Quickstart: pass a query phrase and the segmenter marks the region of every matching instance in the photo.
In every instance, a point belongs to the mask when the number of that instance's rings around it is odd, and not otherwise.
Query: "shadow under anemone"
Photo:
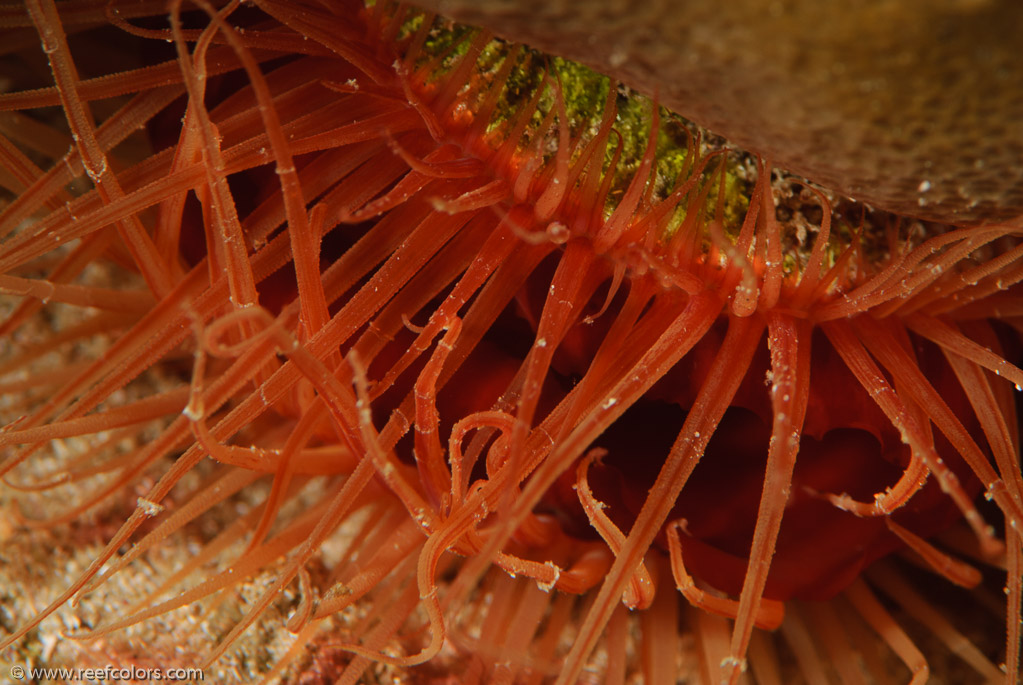
[[[85,571],[3,642],[15,644],[66,602],[96,592],[175,536],[210,520],[223,526],[131,608],[70,636],[86,645],[203,600],[214,609],[252,578],[267,581],[204,655],[210,668],[291,588],[298,588],[286,627],[297,637],[262,677],[276,677],[311,644],[334,651],[337,682],[358,683],[378,663],[412,682],[676,682],[854,682],[928,678],[928,662],[892,614],[892,602],[928,627],[981,678],[1017,682],[1022,494],[1014,395],[1023,372],[1006,360],[1018,344],[1023,245],[1009,225],[957,229],[879,218],[850,225],[817,190],[773,182],[768,162],[743,163],[648,104],[649,130],[634,131],[617,86],[595,78],[580,91],[574,69],[393,3],[170,5],[170,29],[158,27],[164,6],[31,1],[26,16],[10,14],[7,44],[47,55],[55,86],[33,90],[31,67],[22,90],[0,96],[3,167],[10,200],[0,214],[0,288],[22,300],[6,313],[5,410],[14,418],[0,435],[5,483],[21,495],[29,530],[65,525],[114,500],[138,503]],[[896,551],[954,583],[984,593],[982,573],[961,556],[1008,570],[1006,675],[907,584],[907,570],[886,558]],[[136,68],[106,75],[85,48],[121,33],[139,56]],[[820,216],[812,239],[775,208],[788,194]],[[66,509],[32,518],[29,509],[48,494],[76,493]],[[665,152],[663,131],[672,125],[677,146]]]

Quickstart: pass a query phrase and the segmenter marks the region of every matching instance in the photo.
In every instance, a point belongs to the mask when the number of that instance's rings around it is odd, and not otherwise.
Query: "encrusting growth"
[[[290,585],[301,597],[286,627],[297,636],[286,658],[261,675],[270,680],[325,638],[349,655],[338,683],[358,683],[375,661],[399,668],[413,682],[575,683],[596,672],[601,683],[672,683],[685,671],[709,683],[780,683],[790,667],[807,682],[888,682],[888,651],[922,684],[929,664],[875,591],[891,596],[985,679],[1016,683],[1019,662],[1021,477],[1014,393],[1023,371],[1006,360],[1019,342],[1023,245],[1010,225],[960,228],[835,220],[824,193],[804,188],[804,203],[822,208],[813,240],[777,219],[770,163],[759,161],[744,217],[734,222],[735,159],[690,134],[670,180],[657,170],[662,111],[652,106],[646,146],[630,161],[617,115],[624,96],[604,80],[602,111],[578,114],[559,70],[538,56],[390,2],[171,2],[168,28],[154,28],[164,6],[30,0],[25,16],[8,10],[3,22],[12,45],[43,45],[55,85],[0,95],[0,177],[11,198],[0,212],[0,291],[21,298],[0,326],[15,341],[1,369],[33,376],[4,382],[12,420],[0,434],[3,480],[26,496],[75,484],[83,500],[28,527],[70,522],[109,498],[126,497],[156,468],[158,477],[86,572],[2,643],[10,647],[61,606],[105,584],[175,533],[245,495],[257,503],[205,544],[139,606],[70,637],[86,642],[211,597],[269,569],[275,580],[206,654],[213,665]],[[983,575],[950,549],[1008,570],[1005,675],[946,618],[906,585],[905,572],[885,557],[897,550],[964,588],[981,585]],[[85,78],[74,41],[110,25],[163,56],[123,72]],[[32,467],[53,440],[96,435],[95,442],[48,473]],[[67,153],[47,156],[29,132],[40,128],[71,144]],[[142,127],[157,151],[129,158],[124,147]],[[62,350],[103,338],[110,344],[72,364]],[[55,309],[77,313],[48,335],[39,323]],[[102,287],[88,278],[95,263],[120,276]],[[123,451],[118,444],[157,425],[155,437]],[[59,104],[67,126],[40,113]],[[944,533],[962,518],[973,536]],[[345,611],[342,634],[322,630]],[[215,461],[202,483],[187,477]]]

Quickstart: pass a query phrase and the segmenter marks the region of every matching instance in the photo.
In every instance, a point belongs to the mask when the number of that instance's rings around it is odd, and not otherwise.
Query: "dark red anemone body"
[[[769,599],[828,599],[846,588],[872,562],[904,546],[881,517],[865,518],[840,509],[820,495],[840,492],[866,502],[896,483],[910,460],[910,450],[820,331],[813,336],[810,399],[789,499],[765,593]],[[685,520],[681,537],[688,570],[693,576],[726,593],[738,596],[744,579],[764,481],[771,422],[769,352],[763,339],[728,411],[668,518]],[[607,514],[623,530],[629,530],[661,468],[662,461],[695,398],[728,324],[723,317],[686,356],[594,444],[608,453],[590,468],[590,482],[596,499],[608,505]],[[530,294],[547,284],[540,279],[539,287],[526,286],[517,304],[503,315],[496,341],[472,357],[473,401],[460,393],[441,393],[441,413],[456,416],[490,405],[517,369],[523,353],[513,351],[515,335],[526,350],[533,337]],[[545,384],[545,405],[554,406],[585,372],[607,330],[604,317],[574,326],[554,357],[554,371]],[[894,521],[925,539],[946,529],[962,515],[933,479],[893,516]],[[985,440],[949,365],[936,346],[911,334],[905,339],[926,375],[958,415],[971,418],[966,426],[982,446]],[[574,467],[566,471],[538,509],[555,518],[566,533],[585,540],[597,538],[578,500]],[[935,431],[936,452],[948,464],[972,498],[982,486],[945,438]],[[594,297],[593,314],[603,305],[604,291]],[[657,541],[666,550],[663,530]]]

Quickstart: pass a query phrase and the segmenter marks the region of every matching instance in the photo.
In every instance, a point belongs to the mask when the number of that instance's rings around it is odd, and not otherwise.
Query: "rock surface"
[[[631,0],[414,0],[420,4],[467,23],[483,26],[503,37],[588,64],[657,99],[680,114],[789,170],[848,196],[889,211],[942,222],[970,224],[1023,219],[1023,58],[1019,51],[1019,36],[1023,35],[1023,3],[1013,0],[839,0],[824,3],[817,0],[654,0],[638,3]]]

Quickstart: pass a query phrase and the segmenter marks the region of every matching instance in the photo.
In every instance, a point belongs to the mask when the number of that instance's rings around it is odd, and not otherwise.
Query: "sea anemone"
[[[33,55],[0,100],[0,181],[12,192],[0,215],[0,289],[21,299],[5,313],[3,478],[17,496],[3,533],[12,538],[93,517],[108,539],[83,570],[6,637],[4,648],[21,643],[47,617],[152,559],[176,536],[194,544],[126,609],[86,620],[66,637],[95,646],[142,622],[236,607],[232,624],[197,623],[212,639],[201,664],[212,669],[275,606],[296,638],[259,676],[273,678],[317,648],[322,678],[354,684],[374,672],[413,682],[798,682],[891,682],[891,672],[925,682],[929,663],[891,611],[898,604],[985,680],[1018,681],[1022,493],[1014,396],[1023,372],[1008,361],[1018,349],[1023,244],[1010,224],[954,228],[857,211],[762,161],[725,151],[662,110],[585,71],[388,1],[180,3],[153,3],[29,0],[26,15],[7,10],[5,45]],[[1007,568],[1005,675],[911,584],[914,563],[986,598],[984,574]],[[130,69],[111,72],[88,49],[104,42],[135,52]],[[54,86],[37,87],[40,55],[47,56]]]

